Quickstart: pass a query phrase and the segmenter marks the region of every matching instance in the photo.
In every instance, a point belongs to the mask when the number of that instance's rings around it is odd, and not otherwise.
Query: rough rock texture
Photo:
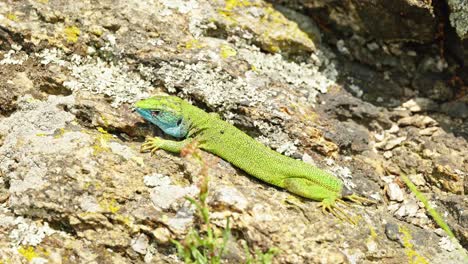
[[[247,258],[241,242],[246,242],[250,252],[280,249],[272,263],[404,263],[413,261],[436,263],[464,263],[467,251],[448,239],[397,176],[406,173],[449,223],[461,244],[468,248],[468,137],[467,82],[458,59],[466,57],[468,47],[458,38],[454,50],[439,37],[440,8],[425,1],[274,1],[285,6],[275,6],[260,0],[165,0],[97,1],[25,0],[0,2],[0,263],[182,263],[171,240],[182,240],[197,221],[194,208],[183,196],[197,196],[199,188],[199,168],[188,159],[160,151],[154,156],[138,152],[145,136],[163,134],[146,124],[132,110],[132,103],[154,94],[165,93],[177,95],[210,112],[215,112],[256,139],[282,153],[332,172],[355,192],[379,201],[375,206],[353,206],[346,209],[359,223],[359,228],[322,213],[315,202],[300,198],[256,180],[209,153],[202,154],[210,163],[209,203],[212,223],[220,227],[229,215],[234,236],[230,239],[226,259],[231,262],[242,262]],[[448,1],[451,22],[459,36],[464,38],[463,1]],[[451,52],[462,46],[461,53]]]
[[[460,0],[447,0],[451,12],[450,13],[450,21],[452,25],[456,30],[457,33],[461,38],[466,39],[468,38],[468,4],[466,1]]]

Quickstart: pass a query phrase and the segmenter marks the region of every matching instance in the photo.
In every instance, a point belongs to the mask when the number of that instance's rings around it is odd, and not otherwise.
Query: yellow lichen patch
[[[30,261],[34,258],[39,257],[39,256],[35,251],[35,249],[31,246],[29,246],[25,248],[21,246],[18,249],[18,253],[24,257],[29,261]]]
[[[130,228],[132,228],[134,227],[133,223],[133,219],[129,216],[125,216],[121,214],[117,214],[119,215],[116,215],[115,219],[120,222],[126,226]]]
[[[236,8],[240,8],[249,7],[253,5],[250,1],[246,0],[226,0],[225,5],[224,7],[217,10],[219,14],[231,23],[230,27],[231,26],[233,26],[237,25],[237,23],[234,12],[233,12]]]
[[[107,132],[107,131],[100,127],[97,128],[97,129],[100,133],[96,138],[97,143],[94,146],[93,144],[94,154],[97,154],[109,150],[109,148],[108,144],[109,140],[113,138],[113,136]]]
[[[41,248],[35,248],[31,246],[25,247],[20,246],[17,250],[19,254],[25,258],[29,261],[30,261],[35,258],[48,256],[49,254],[47,251]]]
[[[179,49],[189,49],[187,50],[196,49],[200,49],[206,46],[197,39],[192,39],[187,41],[183,44],[178,46]]]
[[[44,4],[46,4],[50,1],[48,0],[35,0],[38,2]]]
[[[93,182],[86,182],[83,187],[85,189],[93,188],[97,190],[99,190],[103,188],[103,187],[100,181],[97,181]]]
[[[63,136],[67,131],[65,128],[61,128],[56,132],[54,134],[54,138],[59,138]]]
[[[376,240],[378,237],[378,236],[376,232],[374,227],[369,225],[368,224],[369,230],[369,236],[366,241],[368,243],[369,243]]]
[[[14,13],[10,12],[6,14],[6,18],[12,21],[17,22],[19,21],[19,19]]]
[[[35,103],[41,101],[35,98],[31,97],[29,98],[27,98],[26,101],[28,103]]]
[[[49,136],[45,133],[37,133],[36,136],[41,137]]]
[[[99,203],[99,205],[102,209],[107,211],[113,214],[117,213],[120,209],[121,208],[117,201],[116,200],[112,198],[113,199],[109,199],[101,200]]]
[[[228,30],[241,28],[256,36],[255,38],[258,45],[263,49],[273,53],[283,52],[288,53],[309,53],[315,51],[315,44],[308,34],[302,31],[296,23],[287,19],[284,15],[274,9],[271,4],[265,3],[260,1],[234,0],[226,0],[224,6],[216,10],[218,15],[214,20]],[[255,8],[255,12],[251,12],[251,8]]]
[[[377,239],[378,236],[374,228],[374,227],[369,225],[370,232],[370,236],[369,239]]]
[[[80,34],[81,33],[79,28],[75,26],[69,26],[64,29],[65,38],[67,41],[68,42],[72,43],[76,43]]]
[[[9,264],[13,263],[10,258],[3,258],[0,260],[0,264]]]
[[[266,14],[260,19],[261,23],[268,25],[271,29],[264,32],[260,37],[265,39],[265,41],[271,41],[270,50],[268,51],[275,53],[280,51],[285,45],[289,45],[288,41],[295,40],[300,40],[304,46],[314,47],[313,41],[309,37],[306,33],[301,30],[296,23],[289,20],[282,14],[270,6],[269,6],[264,9]]]
[[[414,246],[411,242],[412,238],[410,231],[405,227],[399,226],[399,232],[403,235],[402,239],[403,241],[403,245],[405,249],[405,252],[408,258],[408,263],[413,264],[429,264],[428,260],[422,256],[417,252],[414,250]]]
[[[223,59],[224,59],[235,56],[237,55],[237,51],[235,49],[228,45],[222,45],[220,49],[220,54]]]
[[[103,122],[104,125],[107,126],[109,125],[109,121],[108,121],[107,117],[102,114],[101,113],[100,117]]]
[[[224,9],[229,12],[236,8],[241,7],[247,7],[252,5],[252,3],[248,0],[226,0]]]

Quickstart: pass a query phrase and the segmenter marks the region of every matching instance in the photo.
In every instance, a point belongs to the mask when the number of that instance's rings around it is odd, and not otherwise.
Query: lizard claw
[[[160,148],[161,144],[161,139],[156,137],[152,138],[150,138],[146,140],[144,144],[142,144],[140,150],[141,152],[145,152],[150,151],[152,156],[153,155],[154,155],[156,151]]]
[[[370,204],[375,204],[378,202],[362,197],[355,194],[352,194],[344,197],[342,198],[344,198],[355,203],[362,205],[363,203]]]
[[[347,207],[350,205],[344,201],[340,199],[325,199],[319,204],[319,208],[320,206],[322,210],[322,213],[326,214],[327,212],[332,214],[334,216],[339,219],[355,225],[358,223],[348,215],[342,208],[337,205],[340,204],[343,206]]]

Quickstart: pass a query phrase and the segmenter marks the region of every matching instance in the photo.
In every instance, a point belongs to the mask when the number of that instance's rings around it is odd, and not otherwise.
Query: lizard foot
[[[352,194],[344,197],[343,198],[358,204],[362,205],[363,203],[368,204],[375,204],[378,202],[362,197],[355,194]]]
[[[319,204],[319,208],[320,206],[322,210],[322,213],[326,214],[327,212],[330,213],[339,219],[350,223],[354,225],[358,223],[353,219],[340,207],[336,204],[340,204],[344,206],[344,207],[348,207],[350,205],[344,201],[340,199],[325,199]]]
[[[154,155],[157,150],[162,146],[162,139],[161,139],[157,137],[153,137],[146,140],[144,144],[142,144],[140,150],[141,152],[145,152],[150,151],[152,156],[153,155]]]

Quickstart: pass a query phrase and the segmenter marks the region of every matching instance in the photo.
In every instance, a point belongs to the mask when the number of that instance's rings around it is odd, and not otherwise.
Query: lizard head
[[[156,96],[150,98],[138,101],[135,105],[137,112],[146,120],[157,126],[167,134],[177,138],[187,137],[189,124],[184,120],[182,113],[182,99],[172,96]]]

